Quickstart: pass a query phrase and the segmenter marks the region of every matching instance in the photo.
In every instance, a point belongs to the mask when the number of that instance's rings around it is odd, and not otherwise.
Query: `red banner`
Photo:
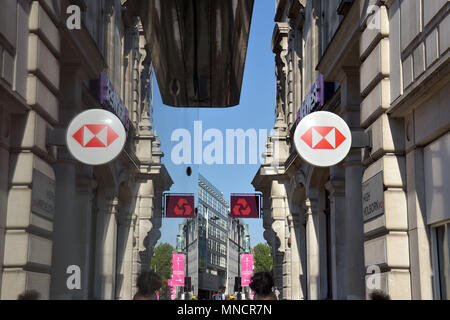
[[[165,218],[195,218],[194,207],[194,203],[195,203],[193,194],[169,194],[165,196]]]
[[[231,217],[236,218],[260,218],[260,195],[256,194],[232,194],[230,199]]]

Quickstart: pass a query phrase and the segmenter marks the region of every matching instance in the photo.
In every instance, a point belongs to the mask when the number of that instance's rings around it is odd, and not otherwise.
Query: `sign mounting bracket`
[[[352,143],[351,147],[354,148],[365,148],[372,149],[372,132],[370,131],[366,132],[362,131],[352,131]]]

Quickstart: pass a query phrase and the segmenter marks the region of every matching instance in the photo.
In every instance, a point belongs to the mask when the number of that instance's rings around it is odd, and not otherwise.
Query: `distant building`
[[[189,253],[186,260],[186,275],[191,278],[191,293],[202,299],[207,299],[217,292],[234,294],[234,277],[232,281],[228,275],[237,276],[238,270],[238,245],[240,241],[240,253],[244,252],[244,229],[248,235],[248,227],[239,222],[241,235],[238,234],[238,223],[228,216],[229,205],[219,190],[203,176],[199,174],[198,185],[198,213],[196,219],[186,219],[182,225],[183,231],[183,248],[182,252],[186,252],[186,242]]]
[[[240,255],[238,254],[250,253],[250,239],[248,225],[243,223],[238,219],[230,219],[229,226],[228,246],[227,259],[227,284],[225,292],[228,295],[232,295],[236,294],[235,285],[236,277],[240,276],[239,270],[241,262]],[[249,293],[247,288],[242,290],[247,294]]]

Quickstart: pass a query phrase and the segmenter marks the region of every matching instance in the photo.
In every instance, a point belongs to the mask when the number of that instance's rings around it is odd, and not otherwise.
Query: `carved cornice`
[[[291,22],[292,27],[298,30],[302,30],[305,19],[305,7],[303,2],[299,0],[293,0],[291,3],[288,14],[288,16]]]
[[[281,43],[284,38],[287,38],[289,31],[290,28],[288,23],[286,22],[276,22],[273,33],[272,40],[272,50],[274,53],[278,53],[288,48],[283,48]]]

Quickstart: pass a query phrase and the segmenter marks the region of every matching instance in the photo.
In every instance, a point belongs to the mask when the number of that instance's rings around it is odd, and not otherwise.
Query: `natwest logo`
[[[319,126],[314,126],[307,130],[306,132],[301,138],[307,145],[313,149],[333,150],[338,148],[347,138],[335,127]]]
[[[165,218],[194,218],[195,216],[194,207],[195,199],[193,194],[169,194],[165,194]]]
[[[240,215],[247,216],[252,212],[251,208],[248,204],[246,199],[244,198],[239,198],[233,208],[233,211],[234,215],[238,216]]]
[[[230,199],[230,207],[231,209],[230,216],[234,218],[259,218],[260,214],[260,194],[231,194]]]
[[[175,214],[179,216],[188,216],[192,213],[193,209],[189,202],[186,198],[180,198],[175,206],[173,210],[174,210]]]
[[[84,125],[74,134],[72,136],[82,147],[87,148],[105,148],[110,146],[119,136],[109,125],[101,124],[90,124],[88,125]]]

